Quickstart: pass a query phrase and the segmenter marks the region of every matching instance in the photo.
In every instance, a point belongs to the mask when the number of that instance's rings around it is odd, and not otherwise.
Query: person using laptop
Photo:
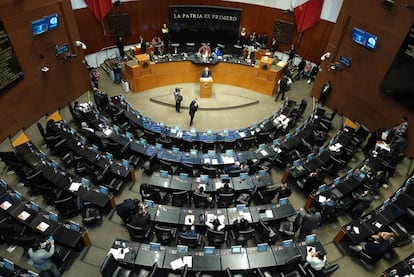
[[[312,247],[310,247],[307,254],[306,260],[309,264],[311,267],[313,271],[317,271],[318,272],[322,270],[325,266],[326,260],[326,255],[324,254],[320,251],[316,251],[316,249]]]

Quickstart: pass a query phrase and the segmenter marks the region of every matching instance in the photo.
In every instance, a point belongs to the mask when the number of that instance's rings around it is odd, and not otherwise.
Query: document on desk
[[[204,158],[204,164],[211,164],[211,159],[209,158]]]
[[[225,185],[221,182],[216,182],[215,184],[216,190],[221,188]]]
[[[18,216],[18,218],[22,220],[26,220],[30,215],[31,214],[25,211],[22,211]]]
[[[175,260],[170,262],[171,268],[174,270],[184,267],[185,264],[182,258],[179,258]]]
[[[322,195],[319,195],[318,202],[322,203],[326,201],[326,197]]]
[[[252,218],[250,213],[248,212],[243,212],[243,216],[247,221],[252,222]]]
[[[194,224],[195,218],[196,217],[192,214],[188,214],[190,215],[186,215],[185,218],[185,223],[186,225],[190,225]]]
[[[129,252],[129,248],[111,248],[108,253],[108,255],[111,254],[113,255],[115,259],[124,259],[126,254],[127,253]]]
[[[239,132],[240,137],[243,138],[247,135],[243,132]]]
[[[273,218],[273,213],[271,209],[267,209],[265,212],[265,216],[268,218]]]
[[[234,158],[232,157],[223,156],[222,158],[224,163],[227,164],[231,164],[235,162]]]
[[[192,267],[192,256],[184,256],[183,259],[183,263],[189,267]]]
[[[218,163],[218,159],[214,158],[212,160],[211,158],[212,164],[213,165],[217,165]]]
[[[44,222],[40,222],[42,223],[38,224],[36,228],[42,232],[45,232],[49,226],[50,225]]]
[[[268,154],[269,153],[265,150],[263,148],[260,152],[263,156],[267,156]]]
[[[355,234],[359,235],[360,233],[359,227],[355,226],[353,226],[353,231],[354,229]]]
[[[70,191],[78,191],[81,185],[82,185],[81,183],[73,182],[72,182],[69,188]]]
[[[307,252],[307,253],[310,252],[316,252],[316,248],[312,246],[306,246]]]
[[[4,201],[1,205],[0,203],[0,207],[4,210],[6,210],[12,206],[12,204],[10,202],[6,201]]]

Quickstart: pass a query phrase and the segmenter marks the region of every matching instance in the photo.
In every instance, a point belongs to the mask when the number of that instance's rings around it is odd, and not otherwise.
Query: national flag
[[[296,22],[296,26],[297,32],[302,32],[312,27],[319,21],[324,1],[325,0],[292,0],[291,3],[293,10],[294,8],[294,13]]]
[[[112,0],[85,0],[86,3],[89,8],[95,16],[99,21],[102,21],[105,16],[109,13],[112,8]]]

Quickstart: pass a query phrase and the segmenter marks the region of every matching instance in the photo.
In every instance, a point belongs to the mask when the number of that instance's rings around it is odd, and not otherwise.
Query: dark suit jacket
[[[202,79],[203,78],[211,77],[211,72],[209,69],[208,71],[202,70],[201,75]]]

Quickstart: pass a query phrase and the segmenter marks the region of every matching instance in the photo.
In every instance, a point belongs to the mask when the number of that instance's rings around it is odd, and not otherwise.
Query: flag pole
[[[102,18],[101,23],[101,24],[104,36],[106,36],[106,33],[103,20]]]
[[[300,32],[298,38],[297,43],[299,44],[301,39],[302,33],[304,32]]]

